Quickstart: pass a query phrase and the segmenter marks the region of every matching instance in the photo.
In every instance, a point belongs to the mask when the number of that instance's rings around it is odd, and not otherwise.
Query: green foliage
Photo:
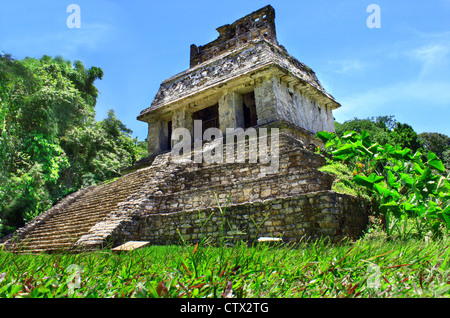
[[[353,180],[354,175],[352,170],[346,164],[337,161],[333,161],[328,159],[327,165],[324,166],[318,169],[321,171],[329,173],[335,176],[335,181],[333,182],[333,186],[332,190],[338,192],[352,195],[362,197],[367,200],[370,200],[370,194],[365,187],[355,183]]]
[[[423,133],[417,134],[412,127],[406,124],[397,122],[393,116],[379,116],[365,119],[361,119],[355,118],[342,123],[335,122],[336,134],[340,137],[344,135],[347,131],[353,131],[361,133],[363,131],[368,132],[373,142],[377,142],[380,144],[386,144],[397,145],[403,148],[410,148],[413,152],[418,151],[425,153],[430,151],[436,154],[442,161],[447,171],[450,171],[450,137],[444,134],[438,133]]]
[[[360,132],[365,131],[369,133],[373,141],[382,144],[391,143],[391,139],[389,133],[395,126],[397,122],[395,120],[392,116],[381,116],[375,118],[361,119],[355,118],[352,120],[347,121],[341,124],[337,122],[335,123],[336,133],[338,136],[342,136],[348,131],[353,131]]]
[[[95,184],[120,175],[120,169],[126,166],[131,165],[146,154],[141,143],[134,139],[130,136],[131,130],[127,129],[119,119],[115,115],[114,111],[110,110],[107,117],[103,120],[99,122],[94,122],[90,125],[83,128],[77,127],[69,131],[61,140],[61,145],[65,150],[71,164],[71,166],[66,172],[67,176],[67,181],[71,181],[71,186],[78,188],[84,186]]]
[[[44,55],[40,60],[28,57],[20,61],[13,59],[10,55],[2,54],[0,60],[0,236],[13,230],[47,209],[64,196],[84,186],[94,184],[120,175],[120,168],[132,164],[144,154],[144,145],[131,137],[131,133],[115,115],[112,109],[103,121],[95,122],[95,107],[98,91],[94,84],[95,80],[102,78],[103,72],[100,68],[94,67],[86,69],[80,61],[70,62],[60,57],[52,58]]]
[[[448,275],[450,268],[450,253],[448,238],[427,242],[422,240],[396,241],[387,240],[378,233],[371,234],[351,244],[332,245],[322,240],[311,242],[303,241],[295,245],[280,245],[273,247],[268,245],[248,246],[241,244],[230,247],[214,247],[209,245],[161,246],[151,246],[119,254],[107,250],[76,254],[29,255],[0,252],[0,298],[187,298],[217,298],[221,297],[240,298],[406,298],[420,297],[425,298],[450,297]]]
[[[446,150],[442,153],[442,159],[447,171],[450,171],[450,149]]]
[[[370,134],[372,140],[380,144],[384,144],[388,143],[392,145],[397,145],[403,148],[409,148],[414,152],[418,150],[422,147],[422,141],[414,130],[410,125],[404,123],[400,123],[395,120],[394,116],[380,116],[363,119],[354,118],[341,124],[335,122],[336,134],[341,137],[348,131],[353,131],[361,133],[363,130]]]
[[[380,210],[385,215],[388,234],[395,230],[406,236],[407,220],[412,218],[416,223],[415,231],[417,235],[422,236],[429,231],[438,236],[442,235],[444,230],[450,228],[450,183],[449,178],[445,176],[445,168],[442,162],[434,153],[430,152],[424,155],[419,151],[414,152],[408,148],[402,148],[398,145],[394,146],[387,144],[382,145],[377,142],[372,142],[369,134],[365,131],[358,133],[354,131],[348,131],[342,137],[326,132],[320,132],[316,135],[325,143],[326,150],[331,154],[334,161],[345,163],[354,173],[352,181],[370,191],[372,197],[378,202]]]
[[[447,171],[450,171],[450,137],[444,134],[436,133],[420,133],[419,137],[423,144],[423,148],[428,151],[430,151],[436,154],[442,160],[445,167]]]
[[[409,148],[414,152],[418,150],[423,146],[417,134],[410,125],[406,124],[398,123],[394,129],[391,133],[391,140],[394,145],[398,145],[402,148]]]

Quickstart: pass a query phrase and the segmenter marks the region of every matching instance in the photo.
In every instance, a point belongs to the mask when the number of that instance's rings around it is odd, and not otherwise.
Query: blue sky
[[[0,50],[11,54],[16,58],[51,56],[60,55],[69,60],[81,60],[86,67],[94,66],[101,67],[105,73],[102,81],[95,81],[100,93],[96,109],[97,119],[103,119],[109,109],[114,109],[118,116],[140,141],[147,137],[147,124],[136,120],[138,113],[150,105],[162,81],[189,68],[189,49],[191,44],[203,45],[217,38],[216,29],[268,4],[272,5],[276,12],[276,25],[278,41],[295,57],[313,69],[326,89],[343,106],[333,113],[338,123],[355,117],[362,118],[393,114],[398,121],[410,124],[417,132],[439,132],[450,136],[450,0],[369,0],[324,0],[270,1],[248,0],[208,1],[90,0],[57,1],[53,0],[0,0]],[[66,10],[71,3],[79,5],[81,12],[81,28],[68,28],[66,22],[70,14]],[[371,13],[366,10],[370,4],[377,4],[381,11],[381,28],[368,28],[366,22]]]

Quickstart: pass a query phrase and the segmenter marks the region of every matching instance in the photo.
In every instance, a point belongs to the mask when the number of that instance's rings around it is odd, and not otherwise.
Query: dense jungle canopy
[[[95,184],[120,175],[120,169],[130,165],[146,154],[146,143],[130,137],[132,132],[117,118],[113,110],[109,111],[107,117],[100,121],[95,121],[95,108],[98,95],[98,91],[94,84],[96,80],[101,80],[103,76],[103,69],[93,66],[87,69],[80,61],[71,62],[59,57],[44,56],[40,59],[30,58],[16,60],[7,54],[0,54],[0,236],[10,232],[49,208],[63,197],[83,187]]]

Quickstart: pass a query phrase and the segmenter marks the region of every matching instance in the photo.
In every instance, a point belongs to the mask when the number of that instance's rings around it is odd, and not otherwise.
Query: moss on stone
[[[353,173],[350,168],[346,165],[340,162],[334,162],[328,158],[326,163],[328,164],[318,169],[321,171],[331,174],[337,178],[333,181],[332,190],[339,193],[349,194],[355,196],[364,198],[370,201],[370,197],[365,188],[357,184],[353,180]]]

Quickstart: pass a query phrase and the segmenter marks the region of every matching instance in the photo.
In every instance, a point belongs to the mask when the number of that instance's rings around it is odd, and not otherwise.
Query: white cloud
[[[385,48],[385,54],[380,54],[390,58],[380,63],[384,68],[400,66],[404,69],[410,70],[407,77],[401,73],[393,74],[386,78],[386,84],[358,91],[354,90],[339,98],[342,107],[335,112],[338,119],[350,119],[354,117],[365,117],[385,113],[390,114],[426,111],[435,113],[437,117],[443,116],[447,122],[450,117],[450,32],[428,33],[413,31],[414,37],[397,44],[389,48]],[[341,61],[341,71],[349,71],[370,67],[365,61],[361,64],[357,64],[358,58],[344,63],[345,60]]]
[[[92,51],[96,50],[110,40],[114,30],[111,25],[103,23],[82,23],[80,29],[75,28],[71,29],[65,27],[56,32],[46,33],[39,36],[32,35],[19,38],[14,38],[4,39],[3,45],[13,52],[26,52],[29,56],[34,54],[33,50],[39,50],[38,54],[42,54],[45,49],[45,54],[54,55],[61,55],[65,57],[69,57],[78,54],[80,50],[88,50]]]
[[[449,31],[437,33],[426,33],[415,30],[410,31],[414,36],[409,41],[405,41],[393,49],[388,56],[394,59],[401,59],[405,58],[414,63],[418,63],[420,66],[418,78],[430,77],[433,78],[439,77],[441,78],[450,77],[450,33]]]
[[[361,60],[355,59],[346,59],[344,60],[340,60],[328,61],[329,66],[331,71],[340,74],[345,74],[359,72],[364,70],[367,66],[367,64],[360,61]]]
[[[444,70],[449,67],[450,53],[450,41],[448,44],[442,43],[434,43],[428,44],[416,49],[411,51],[409,55],[414,59],[418,60],[422,65],[422,69],[420,75],[422,77]]]

